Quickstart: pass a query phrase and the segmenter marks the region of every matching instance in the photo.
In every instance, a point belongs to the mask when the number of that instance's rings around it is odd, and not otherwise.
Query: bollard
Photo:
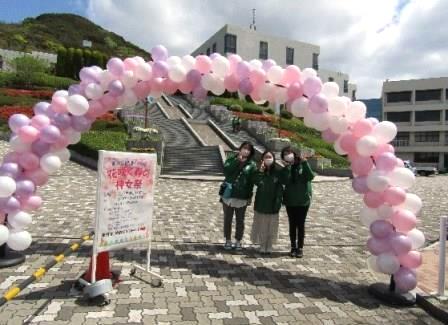
[[[445,296],[445,278],[446,256],[446,251],[447,229],[447,222],[448,216],[440,216],[440,226],[439,249],[439,258],[438,291],[438,296]]]

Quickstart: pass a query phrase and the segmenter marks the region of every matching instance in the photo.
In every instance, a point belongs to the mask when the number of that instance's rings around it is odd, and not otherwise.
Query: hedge
[[[69,146],[69,150],[70,149],[79,153],[83,155],[94,159],[98,159],[98,150],[126,151],[126,144],[128,137],[127,133],[112,131],[92,130],[82,134],[81,141],[74,145]]]
[[[29,89],[46,87],[56,89],[66,89],[72,84],[76,83],[76,81],[72,79],[63,77],[59,77],[43,73],[33,73],[29,75],[10,73],[0,72],[0,87],[7,87]]]
[[[233,105],[238,105],[242,107],[243,108],[243,112],[257,114],[262,114],[263,112],[260,106],[257,105],[243,100],[232,98],[228,98],[216,97],[211,100],[211,104],[220,105],[222,105],[230,108]]]

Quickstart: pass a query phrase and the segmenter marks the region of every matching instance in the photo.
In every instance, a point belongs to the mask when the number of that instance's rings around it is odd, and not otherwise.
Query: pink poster
[[[155,174],[157,170],[157,159],[156,154],[100,151],[98,166],[98,182],[95,242],[97,252],[106,251],[131,245],[135,243],[151,241]]]

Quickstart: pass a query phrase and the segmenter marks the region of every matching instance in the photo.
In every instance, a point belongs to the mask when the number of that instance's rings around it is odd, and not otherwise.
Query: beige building
[[[428,166],[435,166],[440,170],[448,170],[448,77],[438,78],[394,81],[384,81],[382,93],[383,103],[383,118],[396,124],[398,128],[398,133],[394,143],[397,155],[403,159],[412,161],[415,165]]]
[[[202,54],[209,55],[216,52],[225,55],[229,53],[236,53],[246,60],[258,59],[263,60],[270,58],[276,61],[280,65],[284,67],[293,64],[298,66],[302,69],[309,67],[317,70],[323,82],[329,81],[333,81],[337,82],[341,90],[341,94],[352,98],[356,91],[356,85],[349,83],[349,76],[343,73],[320,69],[319,62],[320,47],[316,45],[261,33],[255,30],[231,25],[225,25],[199,47],[191,53],[195,56]]]

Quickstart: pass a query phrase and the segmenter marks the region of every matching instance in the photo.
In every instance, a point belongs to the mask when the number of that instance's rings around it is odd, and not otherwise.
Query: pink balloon
[[[303,91],[305,95],[309,98],[313,97],[314,96],[320,92],[322,88],[322,84],[321,80],[317,77],[311,77],[307,79],[306,79],[303,84]]]
[[[320,94],[317,94],[311,98],[309,102],[309,109],[315,113],[323,113],[328,111],[328,102],[325,96]]]
[[[372,237],[368,239],[367,243],[367,247],[369,251],[370,252],[374,255],[377,255],[390,251],[390,245],[388,240],[386,239],[380,239],[373,237]]]
[[[114,57],[115,58],[112,58],[108,61],[106,66],[108,71],[110,72],[114,75],[119,77],[120,76],[123,74],[124,70],[124,64],[122,60]]]
[[[64,113],[68,111],[67,106],[67,100],[65,97],[59,96],[61,97],[53,97],[51,102],[51,106],[54,112],[60,113]]]
[[[358,175],[359,176],[366,176],[371,171],[373,167],[373,163],[371,158],[370,157],[356,156],[357,157],[353,159],[351,163],[351,168],[354,174]]]
[[[401,233],[395,233],[395,235],[392,235],[390,239],[390,243],[393,250],[397,256],[404,255],[402,254],[407,254],[412,248],[412,243],[411,239],[407,236]]]
[[[163,83],[164,79],[162,78],[153,78],[151,81],[151,90],[155,92],[162,92],[163,90]]]
[[[392,223],[398,231],[405,233],[406,233],[415,228],[417,221],[415,214],[408,210],[404,209],[400,209],[396,211],[395,211],[391,218]]]
[[[291,84],[290,84],[287,90],[287,95],[289,99],[289,100],[293,101],[293,100],[303,96],[303,92],[301,83],[299,82],[295,82]]]
[[[354,177],[352,180],[352,186],[355,192],[360,194],[364,194],[368,192],[369,190],[367,184],[367,177],[365,176],[357,176],[359,177]]]
[[[329,128],[329,129],[324,130],[321,135],[323,140],[327,142],[328,143],[332,143],[336,141],[338,139],[339,135],[335,133]]]
[[[388,152],[393,154],[395,151],[394,147],[392,145],[388,144],[381,144],[373,155],[373,156],[376,160],[381,154]]]
[[[3,162],[6,163],[18,163],[20,159],[20,154],[16,152],[8,152],[3,158]]]
[[[397,167],[404,167],[404,163],[402,159],[398,158],[397,159]]]
[[[358,121],[353,125],[352,130],[353,135],[359,138],[369,134],[372,132],[373,128],[372,122],[367,119],[363,119]]]
[[[25,152],[20,155],[20,159],[19,163],[24,169],[28,170],[28,171],[37,169],[38,168],[40,164],[40,160],[38,156],[30,152]]]
[[[108,110],[112,110],[116,108],[118,105],[118,99],[110,94],[105,94],[101,99],[100,101],[104,108]]]
[[[169,69],[169,65],[164,61],[155,61],[152,67],[153,76],[156,77],[163,77],[161,78],[167,77]]]
[[[289,86],[289,85],[299,81],[301,78],[301,69],[294,65],[290,65],[285,69],[281,83],[282,85]]]
[[[41,186],[47,183],[48,181],[48,174],[44,171],[42,169],[38,168],[38,169],[27,171],[25,172],[24,176],[34,182],[36,186]]]
[[[192,90],[193,89],[199,85],[200,85],[201,81],[201,73],[197,70],[193,69],[188,72],[186,76],[186,81],[188,81],[191,86]]]
[[[385,202],[393,206],[398,205],[404,202],[406,198],[406,191],[399,187],[392,186],[385,190],[384,196],[385,200]]]
[[[230,63],[230,73],[233,74],[236,70],[236,66],[237,68],[238,63],[242,61],[242,59],[239,55],[235,54],[230,54],[228,57],[228,59]]]
[[[40,208],[42,204],[42,199],[40,196],[34,195],[21,199],[20,200],[22,209],[28,212],[36,210]]]
[[[226,89],[230,92],[236,92],[238,89],[239,84],[239,80],[236,75],[230,75],[224,78],[224,85]]]
[[[370,226],[370,230],[372,234],[375,238],[382,239],[389,237],[390,235],[394,233],[393,225],[389,222],[384,220],[375,220]]]
[[[173,81],[169,79],[165,79],[163,82],[163,87],[164,91],[163,92],[167,95],[173,95],[178,89],[178,84]]]
[[[36,129],[40,129],[50,124],[50,120],[47,116],[40,114],[33,116],[33,118],[31,120],[31,126],[35,127]]]
[[[266,72],[269,71],[270,68],[276,65],[277,65],[275,61],[271,59],[266,59],[268,60],[263,61],[262,67]]]
[[[251,93],[254,89],[254,87],[249,79],[250,78],[246,78],[242,80],[241,81],[239,85],[239,89],[242,94],[247,95]]]
[[[151,88],[151,82],[149,81],[140,81],[134,86],[133,91],[137,97],[137,98],[141,100],[147,97],[150,92]]]
[[[350,154],[351,153],[355,153],[356,151],[356,143],[359,139],[355,137],[350,133],[346,133],[342,135],[340,139],[340,147],[346,152]]]
[[[383,192],[374,192],[370,191],[366,193],[365,194],[363,200],[366,205],[367,206],[371,208],[377,208],[383,204],[384,202],[384,196]]]
[[[418,268],[422,263],[422,256],[420,252],[416,251],[410,251],[406,254],[401,255],[397,258],[399,258],[400,264],[404,267],[406,267],[412,269]]]
[[[211,65],[212,61],[211,60],[208,56],[204,55],[200,55],[196,57],[195,67],[199,72],[204,74],[209,73],[211,69]]]
[[[18,135],[21,141],[25,143],[31,143],[35,141],[39,136],[39,130],[32,126],[28,125],[21,127],[18,132]]]
[[[124,63],[124,68],[125,70],[129,70],[133,71],[137,68],[138,64],[138,62],[133,58],[126,58],[123,63]]]
[[[254,87],[258,87],[263,84],[265,83],[266,75],[265,71],[261,69],[255,69],[251,71],[250,70],[249,77],[250,81]]]
[[[70,142],[66,134],[62,132],[59,138],[56,142],[52,144],[51,148],[55,150],[58,150],[66,148],[70,143]]]
[[[375,160],[375,164],[378,169],[385,171],[391,171],[396,167],[397,163],[397,159],[393,153],[389,152],[384,152],[378,156]]]
[[[394,279],[396,287],[396,289],[400,292],[407,292],[414,289],[417,285],[417,279],[415,273],[411,270],[405,267],[400,267],[400,268],[394,275]]]
[[[239,62],[236,69],[236,73],[239,78],[242,79],[249,77],[250,71],[250,65],[249,63],[245,61],[240,61],[242,62]]]
[[[193,88],[192,84],[187,80],[185,80],[179,84],[179,89],[183,94],[187,94],[192,92]]]

